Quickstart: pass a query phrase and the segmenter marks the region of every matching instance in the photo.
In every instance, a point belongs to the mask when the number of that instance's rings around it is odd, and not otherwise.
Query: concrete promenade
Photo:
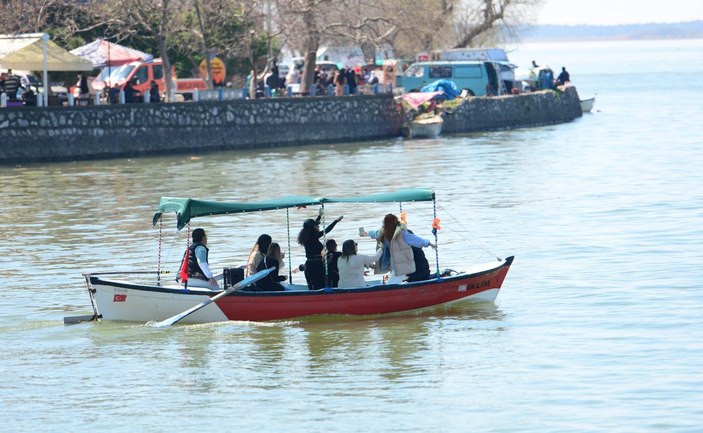
[[[403,119],[391,95],[362,95],[342,97],[287,98],[163,104],[139,104],[67,107],[9,107],[0,109],[0,165],[39,162],[113,158],[147,155],[264,148],[282,146],[299,146],[317,143],[360,141],[400,136]],[[564,93],[548,91],[512,96],[472,98],[445,119],[443,133],[473,132],[569,122],[582,115],[576,88],[570,88]]]

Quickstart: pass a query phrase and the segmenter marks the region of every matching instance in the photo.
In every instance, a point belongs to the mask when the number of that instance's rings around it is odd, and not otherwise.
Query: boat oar
[[[254,274],[231,287],[201,303],[183,312],[162,321],[150,324],[155,327],[165,327],[170,326],[200,309],[238,289],[248,286],[266,276],[276,268],[271,268],[269,269],[265,269]]]

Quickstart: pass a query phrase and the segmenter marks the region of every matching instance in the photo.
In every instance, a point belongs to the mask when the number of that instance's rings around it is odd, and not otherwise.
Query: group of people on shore
[[[373,75],[367,67],[359,68],[324,69],[318,65],[313,72],[313,84],[316,88],[317,93],[321,94],[333,85],[335,96],[345,96],[345,88],[349,95],[358,94],[358,86],[366,84],[374,84],[378,82],[378,78]],[[265,97],[265,86],[269,87],[272,93],[284,94],[287,86],[302,83],[302,65],[294,64],[285,76],[280,75],[278,66],[274,63],[270,70],[264,74],[262,78],[256,80],[256,86],[252,86],[251,80],[254,70],[247,77],[247,89],[258,98]]]
[[[343,242],[341,252],[337,252],[337,242],[328,238],[324,247],[321,240],[344,219],[341,215],[320,231],[321,212],[316,218],[305,220],[297,238],[298,243],[305,248],[306,261],[294,270],[304,272],[308,289],[315,290],[331,287],[347,288],[364,286],[368,284],[365,278],[372,268],[378,274],[389,274],[383,279],[391,284],[426,280],[431,277],[429,264],[422,249],[426,247],[436,248],[436,244],[414,234],[393,214],[386,214],[379,230],[366,231],[359,228],[359,235],[376,240],[376,251],[374,255],[359,254],[358,244],[353,238]],[[245,278],[266,269],[272,269],[268,274],[246,290],[273,291],[283,291],[287,277],[278,273],[284,266],[285,253],[269,234],[261,234],[253,246],[243,271]],[[218,289],[222,276],[213,274],[208,259],[207,235],[201,227],[192,232],[192,243],[184,254],[179,274],[180,281],[188,280],[188,286]]]

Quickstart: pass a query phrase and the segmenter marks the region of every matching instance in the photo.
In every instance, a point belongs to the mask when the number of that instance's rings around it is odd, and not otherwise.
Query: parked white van
[[[424,86],[438,80],[444,79],[453,81],[460,91],[465,90],[472,96],[483,96],[487,94],[502,94],[506,93],[505,87],[501,79],[501,72],[500,65],[491,61],[467,61],[440,61],[418,62],[408,67],[401,77],[401,86],[407,92],[419,91]]]

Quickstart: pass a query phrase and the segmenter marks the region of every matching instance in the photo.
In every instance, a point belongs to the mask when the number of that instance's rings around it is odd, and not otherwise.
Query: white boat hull
[[[583,112],[590,112],[592,109],[595,101],[595,97],[587,99],[581,100],[580,99],[580,103],[582,111]]]
[[[411,121],[409,126],[410,132],[409,134],[410,138],[435,138],[441,134],[443,123],[443,118],[438,115],[433,117],[418,119]]]
[[[324,315],[349,315],[362,316],[394,313],[422,309],[460,301],[491,302],[495,300],[513,259],[509,257],[504,260],[486,263],[470,271],[424,281],[396,284],[379,284],[355,288],[307,290],[307,286],[300,285],[300,290],[288,290],[277,292],[263,292],[236,290],[208,304],[182,319],[182,323],[204,323],[237,320],[257,321],[278,320]],[[167,286],[103,279],[95,274],[85,274],[96,317],[101,319],[141,322],[159,322],[180,314],[222,292],[196,288],[185,289],[178,286]]]

